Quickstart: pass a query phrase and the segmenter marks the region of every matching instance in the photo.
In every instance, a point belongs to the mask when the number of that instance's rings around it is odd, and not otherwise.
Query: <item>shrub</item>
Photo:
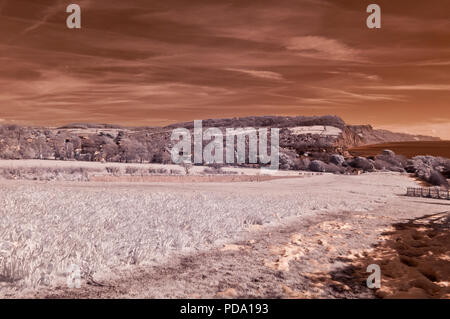
[[[326,164],[323,162],[319,160],[314,160],[310,163],[309,168],[311,171],[320,172],[324,172],[326,171],[325,166]]]
[[[211,174],[209,175],[216,174],[222,174],[223,172],[220,167],[218,168],[210,167],[212,168],[206,167],[208,168],[204,168],[203,171],[204,174]]]
[[[349,164],[351,167],[361,169],[365,171],[369,171],[369,172],[374,170],[374,165],[367,159],[363,157],[357,157],[350,161]]]
[[[393,150],[386,149],[382,151],[382,155],[389,156],[391,157],[395,156],[395,152],[391,151]]]
[[[403,172],[405,171],[403,167],[401,166],[396,165],[381,159],[377,158],[376,158],[373,164],[376,169],[379,170],[386,170],[396,172]]]
[[[332,154],[330,157],[330,162],[337,165],[341,165],[345,162],[345,158],[341,155],[337,154]]]
[[[129,166],[125,168],[125,173],[131,175],[133,175],[137,173],[138,169],[135,167],[133,167]]]
[[[161,174],[159,175],[167,174],[169,172],[168,170],[164,168],[160,168],[156,169],[155,168],[151,168],[147,171],[151,174]],[[170,173],[171,175],[173,171],[174,172],[178,172],[173,174],[177,175],[181,173],[180,172],[179,170],[172,170],[171,168]]]
[[[107,173],[115,175],[118,175],[120,172],[120,168],[118,167],[114,167],[110,166],[112,167],[106,167],[106,169]]]
[[[438,171],[432,170],[429,177],[428,182],[433,185],[439,186],[443,186],[447,188],[449,187],[449,185],[447,179],[440,173]]]
[[[6,179],[34,180],[48,181],[59,180],[82,181],[89,180],[89,172],[98,170],[94,169],[90,169],[79,167],[58,168],[40,167],[25,167],[23,168],[6,168],[0,169],[0,176]]]
[[[159,174],[167,174],[168,170],[167,172],[167,169],[163,168],[160,168],[155,171]]]

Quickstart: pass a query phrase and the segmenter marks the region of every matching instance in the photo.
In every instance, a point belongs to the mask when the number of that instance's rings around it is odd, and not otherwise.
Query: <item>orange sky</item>
[[[352,124],[368,124],[397,131],[434,135],[450,139],[450,0],[421,1],[401,0],[242,0],[221,1],[201,0],[74,0],[68,1],[46,0],[0,0],[0,121],[39,125],[59,125],[71,122],[98,122],[128,125],[156,125],[196,119],[256,115],[338,115]],[[82,30],[68,30],[65,24],[65,7],[72,2],[82,7]],[[366,8],[369,3],[378,3],[382,10],[382,29],[371,30],[366,27]]]

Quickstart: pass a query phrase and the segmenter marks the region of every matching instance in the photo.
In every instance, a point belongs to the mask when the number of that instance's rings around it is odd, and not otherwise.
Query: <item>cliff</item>
[[[96,161],[125,162],[147,162],[170,163],[170,155],[167,149],[171,145],[170,137],[172,130],[177,127],[193,128],[193,122],[188,122],[162,127],[121,127],[114,125],[77,123],[57,128],[22,127],[15,125],[0,125],[0,158],[7,159],[50,159]],[[383,130],[375,130],[369,125],[358,126],[345,124],[343,120],[336,116],[315,116],[311,117],[301,116],[292,117],[276,116],[264,116],[224,119],[211,119],[203,121],[203,128],[214,126],[219,128],[252,127],[280,128],[280,147],[284,150],[289,150],[301,155],[309,152],[332,153],[344,153],[346,149],[359,145],[400,141],[426,141],[439,140],[438,138],[395,133]]]

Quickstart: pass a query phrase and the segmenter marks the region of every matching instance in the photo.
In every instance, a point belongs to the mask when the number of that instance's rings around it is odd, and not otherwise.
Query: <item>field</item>
[[[197,182],[204,180],[208,181],[212,181],[216,180],[221,181],[227,180],[234,181],[248,181],[266,179],[269,177],[297,177],[301,175],[310,175],[315,173],[290,171],[278,171],[274,174],[272,170],[250,168],[232,167],[225,167],[217,168],[198,165],[189,167],[171,164],[167,165],[159,164],[117,163],[113,162],[109,163],[76,161],[40,160],[34,160],[0,160],[0,178],[12,180],[69,181],[138,181],[163,182],[171,181],[178,182],[192,181]]]
[[[415,141],[413,142],[397,142],[378,144],[367,145],[363,146],[357,147],[350,149],[350,153],[354,156],[374,156],[380,154],[383,150],[388,149],[394,151],[396,154],[403,155],[409,158],[420,155],[425,155],[438,156],[443,157],[450,158],[450,141]]]
[[[420,203],[421,199],[403,197],[407,187],[417,185],[408,175],[393,173],[375,173],[352,176],[325,174],[300,176],[267,180],[197,183],[188,180],[184,182],[125,182],[0,180],[0,296],[8,298],[21,297],[147,297],[151,298],[216,297],[375,297],[373,293],[359,284],[353,289],[334,289],[332,274],[350,265],[347,261],[370,249],[393,223],[435,212],[441,212],[448,204],[434,199],[435,205]],[[67,289],[66,279],[73,264],[81,269],[82,285],[80,289]],[[3,167],[11,167],[11,163],[5,163]],[[439,290],[439,295],[445,294],[445,290]],[[314,279],[320,275],[326,279]]]

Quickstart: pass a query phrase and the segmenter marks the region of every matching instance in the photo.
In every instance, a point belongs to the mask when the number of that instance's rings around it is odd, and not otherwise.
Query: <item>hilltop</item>
[[[162,127],[124,127],[108,124],[75,123],[56,128],[30,127],[11,125],[0,125],[0,158],[7,159],[50,159],[119,162],[139,162],[170,163],[170,155],[167,148],[171,146],[170,136],[173,129],[179,127],[193,129],[193,122],[185,122]],[[280,147],[287,152],[294,152],[298,155],[303,155],[308,152],[325,152],[346,155],[349,148],[368,144],[407,141],[435,141],[440,139],[435,137],[406,134],[374,129],[369,125],[356,126],[347,124],[340,118],[336,116],[314,116],[310,117],[302,116],[289,117],[275,116],[263,116],[223,119],[211,119],[203,120],[203,127],[233,128],[242,127],[255,127],[280,128]]]

